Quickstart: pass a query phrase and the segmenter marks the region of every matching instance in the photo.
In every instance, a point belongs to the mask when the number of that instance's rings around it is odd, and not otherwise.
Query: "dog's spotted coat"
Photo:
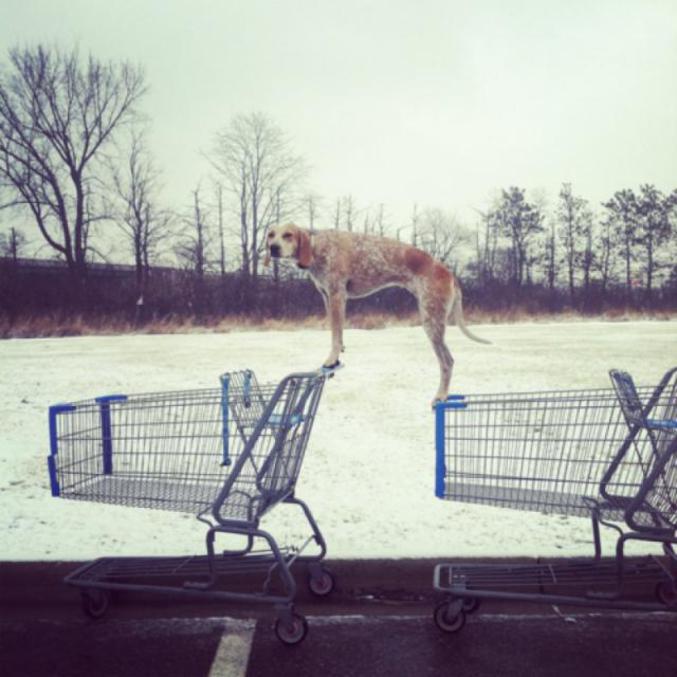
[[[389,286],[399,286],[409,290],[417,298],[423,326],[431,342],[440,366],[440,384],[433,403],[447,398],[454,360],[444,340],[446,325],[449,319],[453,319],[461,330],[471,339],[484,343],[488,342],[473,335],[466,327],[463,319],[461,290],[454,276],[439,262],[426,253],[411,246],[392,239],[340,231],[317,231],[312,234],[293,224],[271,228],[268,234],[266,264],[271,257],[296,259],[299,267],[306,270],[323,297],[332,332],[331,350],[324,364],[328,366],[336,365],[343,347],[343,330],[347,298],[364,297]]]

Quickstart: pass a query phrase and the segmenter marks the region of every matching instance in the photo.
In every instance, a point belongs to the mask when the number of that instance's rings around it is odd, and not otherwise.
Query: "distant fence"
[[[68,269],[64,262],[35,259],[0,258],[0,312],[8,317],[52,312],[98,316],[117,315],[146,319],[171,316],[223,316],[239,314],[261,317],[302,317],[325,312],[321,297],[308,277],[283,270],[279,279],[274,279],[268,269],[255,280],[238,272],[221,274],[208,273],[201,277],[191,271],[168,267],[157,266],[149,268],[142,306],[137,305],[139,295],[135,266],[90,263],[84,292],[75,299]],[[471,279],[462,279],[464,305],[495,313],[509,312],[516,309],[527,314],[548,312],[557,313],[569,308],[594,313],[613,308],[677,309],[677,287],[669,284],[656,291],[649,301],[640,289],[630,295],[619,285],[602,290],[597,284],[591,285],[586,295],[579,291],[573,302],[566,290],[531,283],[518,288],[499,280],[492,280],[481,285]],[[349,312],[380,312],[400,315],[416,311],[416,301],[408,291],[391,287],[367,298],[349,302]]]
[[[321,296],[307,277],[282,275],[277,281],[268,272],[254,280],[237,272],[221,274],[208,273],[201,277],[190,271],[168,267],[151,267],[148,271],[142,306],[138,305],[139,297],[135,266],[89,263],[84,298],[74,299],[68,267],[61,261],[0,258],[0,311],[10,315],[53,312],[76,312],[88,315],[123,314],[133,316],[142,313],[144,317],[245,314],[266,317],[300,317],[325,312]],[[359,309],[401,313],[415,310],[416,303],[409,293],[401,289],[389,289],[355,303]]]

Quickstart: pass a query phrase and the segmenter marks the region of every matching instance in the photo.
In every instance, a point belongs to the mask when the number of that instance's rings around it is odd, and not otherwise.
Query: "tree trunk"
[[[653,270],[654,266],[653,245],[653,239],[651,233],[649,233],[647,241],[647,300],[651,303],[652,297]]]
[[[255,290],[258,282],[258,254],[257,250],[258,246],[258,230],[259,226],[258,219],[258,201],[254,193],[252,196],[252,231],[251,254],[252,278],[252,283]]]
[[[220,247],[220,268],[221,276],[224,277],[226,269],[225,262],[225,250],[223,226],[223,204],[222,197],[223,189],[220,183],[218,186],[218,223]]]
[[[626,294],[629,299],[631,296],[632,289],[631,270],[631,248],[630,235],[626,231],[625,240],[625,249],[626,285]]]

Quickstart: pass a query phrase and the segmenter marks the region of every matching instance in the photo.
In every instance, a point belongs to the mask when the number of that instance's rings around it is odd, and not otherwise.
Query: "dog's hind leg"
[[[419,276],[409,288],[417,299],[423,327],[431,343],[439,364],[440,374],[439,388],[432,403],[433,407],[437,401],[445,401],[448,395],[454,360],[444,340],[447,320],[453,300],[453,281],[450,274],[439,264],[429,276]]]
[[[446,308],[440,308],[440,312],[432,316],[422,311],[423,319],[423,327],[432,344],[435,353],[439,363],[440,373],[440,381],[438,390],[432,403],[434,407],[435,402],[447,400],[447,399],[454,361],[452,356],[444,340],[446,324]]]

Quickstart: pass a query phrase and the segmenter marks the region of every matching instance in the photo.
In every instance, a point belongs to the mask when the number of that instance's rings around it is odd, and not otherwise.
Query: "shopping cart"
[[[492,395],[453,396],[436,407],[436,496],[445,499],[592,519],[593,556],[586,559],[516,565],[441,563],[434,568],[434,589],[445,597],[436,607],[434,616],[439,629],[454,633],[464,626],[466,615],[478,609],[480,599],[488,598],[644,610],[676,610],[677,557],[674,552],[677,506],[677,368],[668,372],[656,388],[636,388],[627,373],[611,372],[614,389],[580,390]],[[624,545],[631,539],[662,543],[665,557],[625,558]],[[615,557],[603,558],[599,524],[616,529],[618,536]],[[656,594],[656,602],[638,598],[648,585]]]
[[[220,388],[147,394],[131,396],[111,395],[88,401],[52,406],[49,411],[50,453],[48,464],[52,494],[61,498],[192,513],[206,525],[206,555],[190,557],[105,557],[84,565],[66,577],[65,582],[81,589],[84,612],[95,619],[105,615],[114,590],[184,594],[228,600],[273,603],[277,613],[275,632],[282,643],[297,644],[308,632],[305,618],[293,610],[296,586],[290,567],[300,561],[308,566],[310,590],[317,595],[328,595],[335,585],[332,575],[321,563],[326,553],[326,543],[308,506],[293,494],[325,382],[334,371],[325,369],[316,372],[293,374],[273,385],[260,385],[251,370],[222,375]],[[266,513],[282,502],[300,507],[310,527],[310,536],[299,546],[281,548],[271,534],[258,526]],[[233,591],[234,575],[242,586],[242,573],[253,592]],[[217,553],[215,541],[228,539],[227,548]],[[303,552],[314,542],[313,553]]]

